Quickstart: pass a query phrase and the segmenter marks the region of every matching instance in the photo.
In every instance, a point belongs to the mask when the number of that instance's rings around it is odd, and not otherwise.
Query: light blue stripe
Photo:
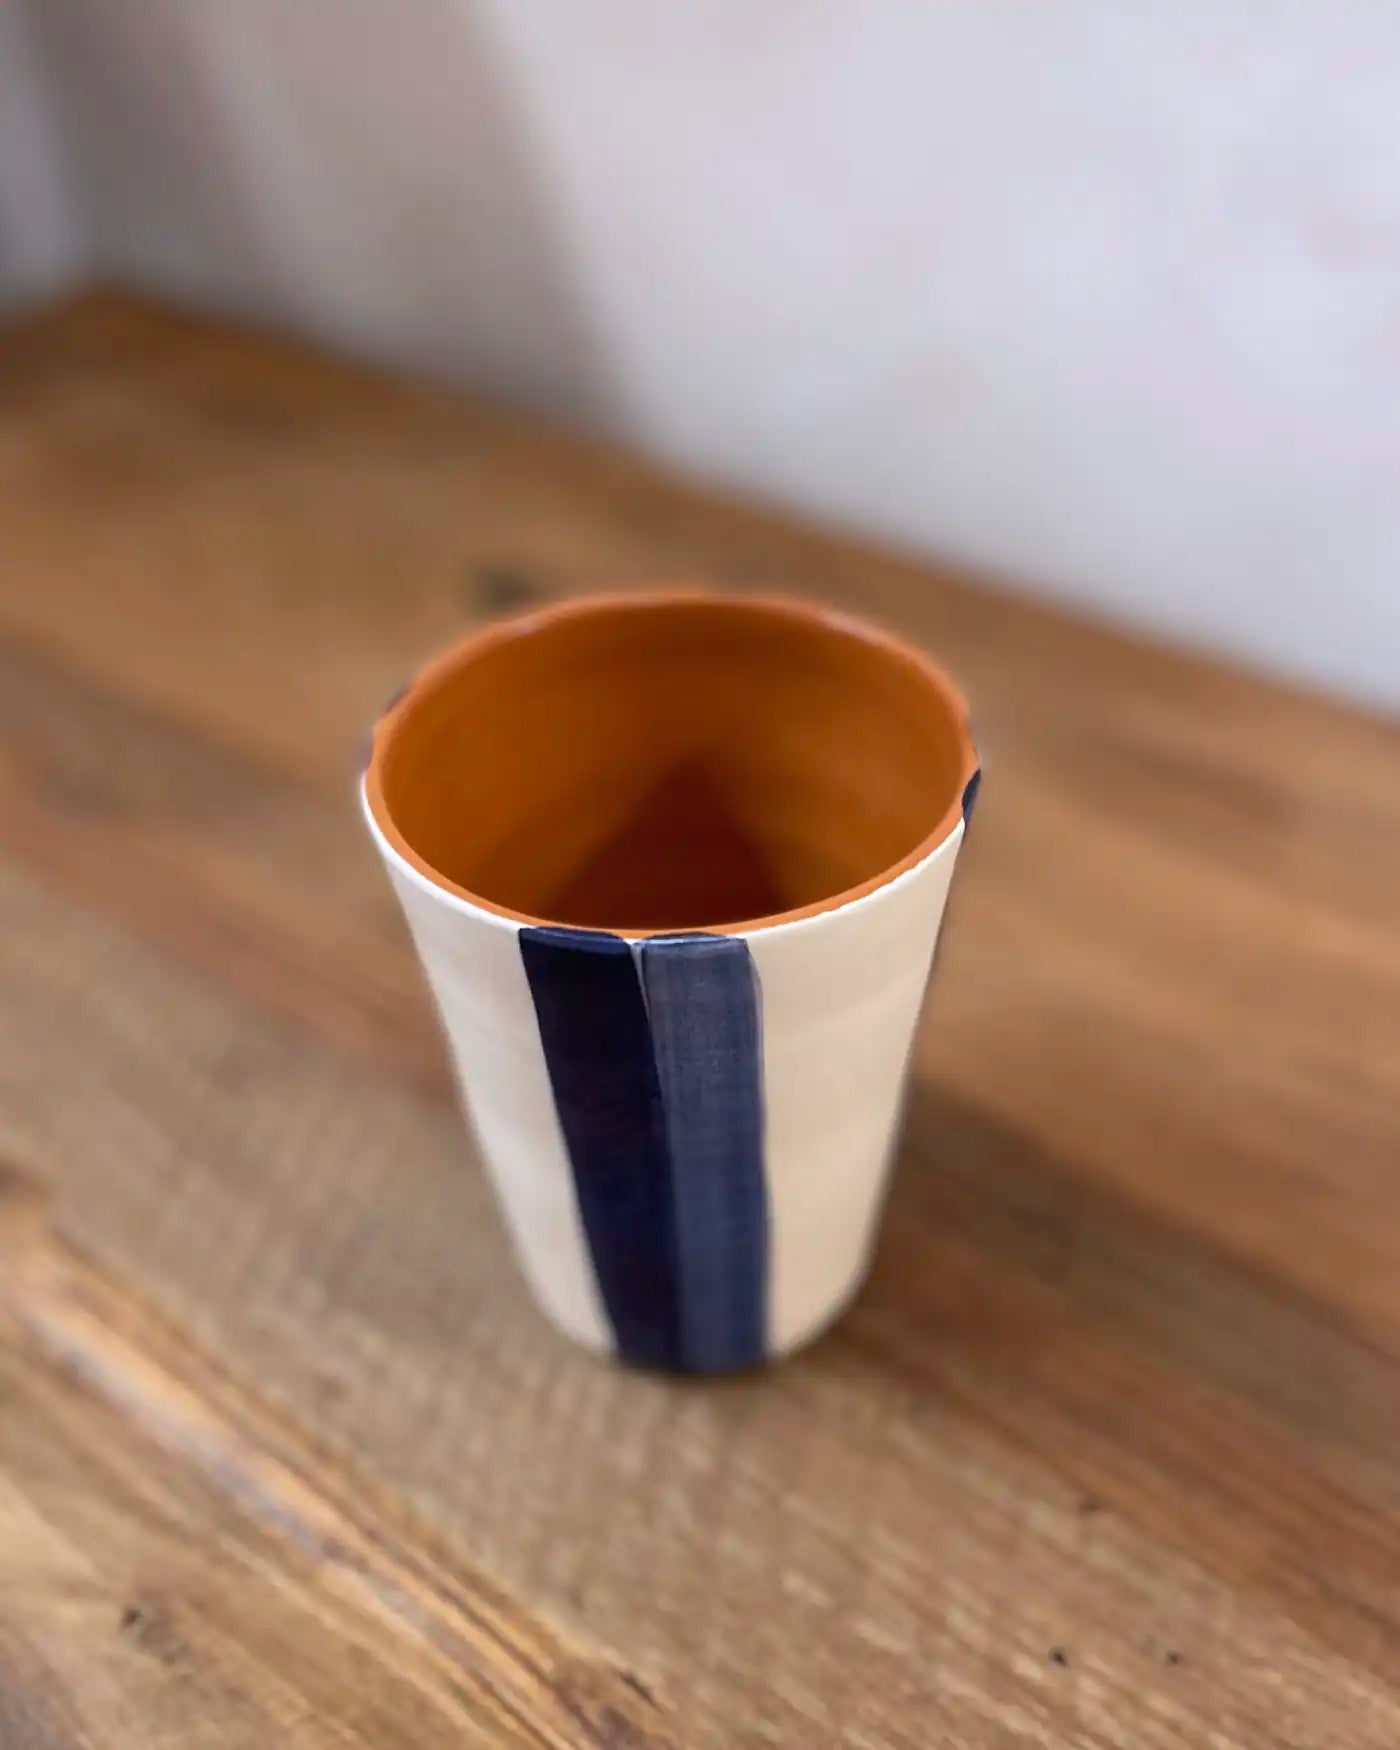
[[[645,939],[639,953],[670,1160],[678,1278],[681,1366],[693,1372],[728,1371],[758,1364],[767,1355],[768,1205],[764,1165],[761,1033],[757,976],[746,943],[738,937],[698,936]]]

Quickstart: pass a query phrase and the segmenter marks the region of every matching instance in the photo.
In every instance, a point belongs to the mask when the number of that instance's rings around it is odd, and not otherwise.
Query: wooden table
[[[102,296],[27,320],[0,337],[0,1144],[0,1744],[7,1750],[348,1746],[851,1747],[1395,1748],[1400,1716],[1400,732],[1380,722],[670,483],[620,454],[450,395],[396,385],[292,347]],[[527,1301],[450,1102],[442,1055],[402,929],[350,800],[358,733],[421,655],[486,614],[554,592],[682,577],[742,588],[786,584],[883,616],[944,656],[973,696],[988,778],[953,905],[884,1243],[870,1288],[837,1332],[769,1376],[693,1385],[607,1370],[559,1342]]]

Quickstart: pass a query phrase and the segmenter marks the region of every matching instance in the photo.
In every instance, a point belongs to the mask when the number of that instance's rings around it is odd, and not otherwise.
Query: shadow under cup
[[[376,823],[395,850],[432,883],[513,919],[636,934],[761,928],[843,905],[914,865],[954,828],[970,773],[963,701],[935,667],[899,641],[830,612],[788,600],[673,593],[588,599],[497,624],[458,645],[425,669],[380,725],[365,788]]]

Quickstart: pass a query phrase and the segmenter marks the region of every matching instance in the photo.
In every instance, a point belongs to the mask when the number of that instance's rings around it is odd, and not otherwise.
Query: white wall
[[[53,87],[30,30],[31,17],[25,0],[0,0],[0,309],[31,301],[62,288],[80,274],[85,263],[82,220],[67,170],[62,119]]]
[[[1400,701],[1400,8],[1389,0],[715,0],[654,7],[624,0],[127,0],[37,0],[48,52],[61,72],[95,251],[108,268],[194,298],[270,313],[369,352],[466,379],[607,428],[677,464],[917,547],[958,553],[1084,604],[1397,705]]]

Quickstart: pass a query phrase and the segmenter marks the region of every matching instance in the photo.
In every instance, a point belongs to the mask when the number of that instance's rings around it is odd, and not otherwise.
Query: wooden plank
[[[0,590],[4,621],[85,671],[119,685],[197,727],[339,790],[351,773],[362,731],[413,664],[499,596],[497,482],[474,465],[491,425],[445,397],[389,389],[370,376],[237,334],[180,322],[120,299],[94,300],[11,328],[0,345],[0,464],[6,543]]]
[[[1304,1303],[1108,1200],[1086,1203],[1070,1177],[976,1113],[921,1112],[933,1162],[905,1166],[876,1280],[844,1330],[778,1373],[701,1390],[604,1368],[562,1346],[529,1308],[448,1111],[413,1089],[367,1076],[132,939],[9,875],[0,884],[0,1103],[10,1148],[54,1179],[63,1225],[121,1270],[139,1269],[163,1308],[281,1414],[315,1428],[322,1449],[412,1500],[451,1565],[464,1561],[624,1658],[693,1742],[924,1744],[939,1733],[980,1744],[1173,1745],[1275,1746],[1281,1695],[1301,1746],[1389,1744],[1397,1728],[1396,1555],[1385,1518],[1396,1491],[1396,1364]],[[89,1067],[82,1100],[63,1104],[69,1054]]]
[[[1379,1327],[1396,1319],[1400,1206],[1387,1193],[1395,1150],[1391,1080],[1400,1052],[1400,974],[1386,932],[1284,896],[1204,859],[1120,833],[1115,841],[1076,795],[1046,802],[1046,790],[1012,769],[979,820],[976,858],[960,892],[924,1057],[928,1077],[1040,1137],[1085,1172],[1124,1182],[1166,1214],[1215,1234],[1317,1295],[1331,1295]],[[383,882],[352,810],[82,683],[51,660],[12,641],[0,647],[0,822],[6,844],[96,908],[117,916],[274,1011],[432,1091],[447,1085],[435,1029]],[[1024,871],[1059,864],[1086,876],[1085,890],[1059,894],[1056,932],[1023,891]],[[1295,1246],[1303,1219],[1312,1243]],[[1021,804],[1034,829],[1018,831]]]
[[[1015,766],[979,818],[975,858],[960,894],[925,1056],[928,1075],[1034,1132],[1084,1169],[1124,1181],[1175,1219],[1198,1223],[1318,1294],[1333,1294],[1377,1323],[1396,1317],[1400,1205],[1386,1195],[1395,1146],[1391,1081],[1400,1053],[1400,952],[1390,931],[1221,867],[1203,846],[1156,845],[1095,815],[1102,785],[1060,790]],[[13,639],[0,646],[0,821],[6,844],[92,905],[145,932],[279,1014],[432,1090],[447,1085],[435,1029],[387,891],[352,809],[108,694]],[[1026,869],[1063,868],[1052,929],[1024,886]],[[1384,865],[1354,832],[1362,889]],[[1090,1076],[1119,1098],[1081,1097]],[[1304,1218],[1313,1242],[1301,1251],[1293,1241]]]
[[[1081,756],[1117,769],[1117,801],[1147,824],[1216,828],[1244,810],[1244,847],[1270,848],[1271,788],[1328,808],[1320,790],[1363,807],[1378,830],[1400,806],[1370,780],[1394,756],[1395,730],[1360,714],[1001,593],[957,570],[895,555],[674,480],[608,444],[579,438],[456,393],[409,386],[286,342],[113,295],[89,296],[0,330],[0,494],[7,530],[0,613],[79,665],[231,740],[261,745],[338,788],[359,732],[409,666],[481,615],[546,594],[686,577],[734,587],[792,587],[884,617],[921,638],[964,678],[988,730],[1054,750],[1070,739]],[[1289,861],[1332,869],[1326,840],[1298,833]]]
[[[1395,1743],[1399,1557],[1389,1516],[1397,1492],[1396,1049],[1400,1042],[1400,805],[1395,728],[670,484],[622,456],[452,397],[391,385],[292,348],[104,299],[34,321],[0,342],[0,987],[0,1140],[53,1188],[63,1228],[154,1299],[276,1423],[416,1514],[445,1574],[469,1574],[622,1656],[690,1744],[1380,1746]],[[925,1036],[904,1164],[873,1286],[840,1333],[777,1374],[700,1391],[606,1371],[561,1347],[527,1305],[451,1110],[424,1000],[346,790],[357,731],[421,651],[482,614],[539,592],[664,576],[800,585],[898,622],[945,655],[973,690],[990,769]]]
[[[926,1071],[1136,1196],[1379,1326],[1400,1316],[1400,1203],[1385,1195],[1394,1151],[1394,1066],[1400,1057],[1400,789],[1391,780],[1400,751],[1395,727],[977,589],[949,573],[866,550],[678,486],[610,450],[440,392],[406,389],[283,344],[108,298],[30,322],[1,343],[0,514],[11,537],[0,577],[0,624],[22,635],[30,679],[14,687],[23,766],[7,797],[11,835],[40,866],[79,880],[106,861],[109,903],[145,907],[152,926],[283,1013],[307,1006],[352,1049],[392,1051],[407,1073],[441,1074],[403,958],[375,952],[382,925],[344,793],[362,726],[417,658],[494,607],[552,590],[681,574],[745,585],[792,581],[904,625],[958,669],[976,702],[990,774],[949,943]],[[165,879],[118,820],[134,811],[126,770],[176,763],[170,783],[207,785],[201,830],[226,859],[212,868],[207,843],[173,854],[189,820],[160,823]],[[37,730],[42,656],[101,683],[93,703],[71,684]],[[242,825],[247,795],[233,749],[249,750],[277,800]],[[57,780],[34,775],[62,712],[72,716]],[[109,750],[98,727],[136,709],[146,726]],[[109,778],[117,792],[76,827],[73,790],[98,798]],[[166,752],[177,724],[193,725],[199,758]],[[301,916],[272,929],[268,913],[292,894]],[[236,842],[270,828],[265,854]]]
[[[587,1745],[616,1750],[662,1750],[676,1741],[637,1681],[571,1647],[477,1576],[441,1566],[426,1539],[367,1480],[342,1474],[135,1298],[57,1240],[34,1197],[12,1176],[0,1179],[0,1492],[0,1739],[8,1750],[54,1750],[77,1745],[287,1746],[509,1746],[527,1750]]]
[[[207,736],[173,733],[169,722],[85,683],[50,657],[11,638],[0,640],[0,843],[85,903],[142,933],[265,1007],[426,1087],[446,1089],[447,1073],[426,993],[408,952],[392,893],[365,856],[364,835],[352,811],[254,761],[242,761]]]

